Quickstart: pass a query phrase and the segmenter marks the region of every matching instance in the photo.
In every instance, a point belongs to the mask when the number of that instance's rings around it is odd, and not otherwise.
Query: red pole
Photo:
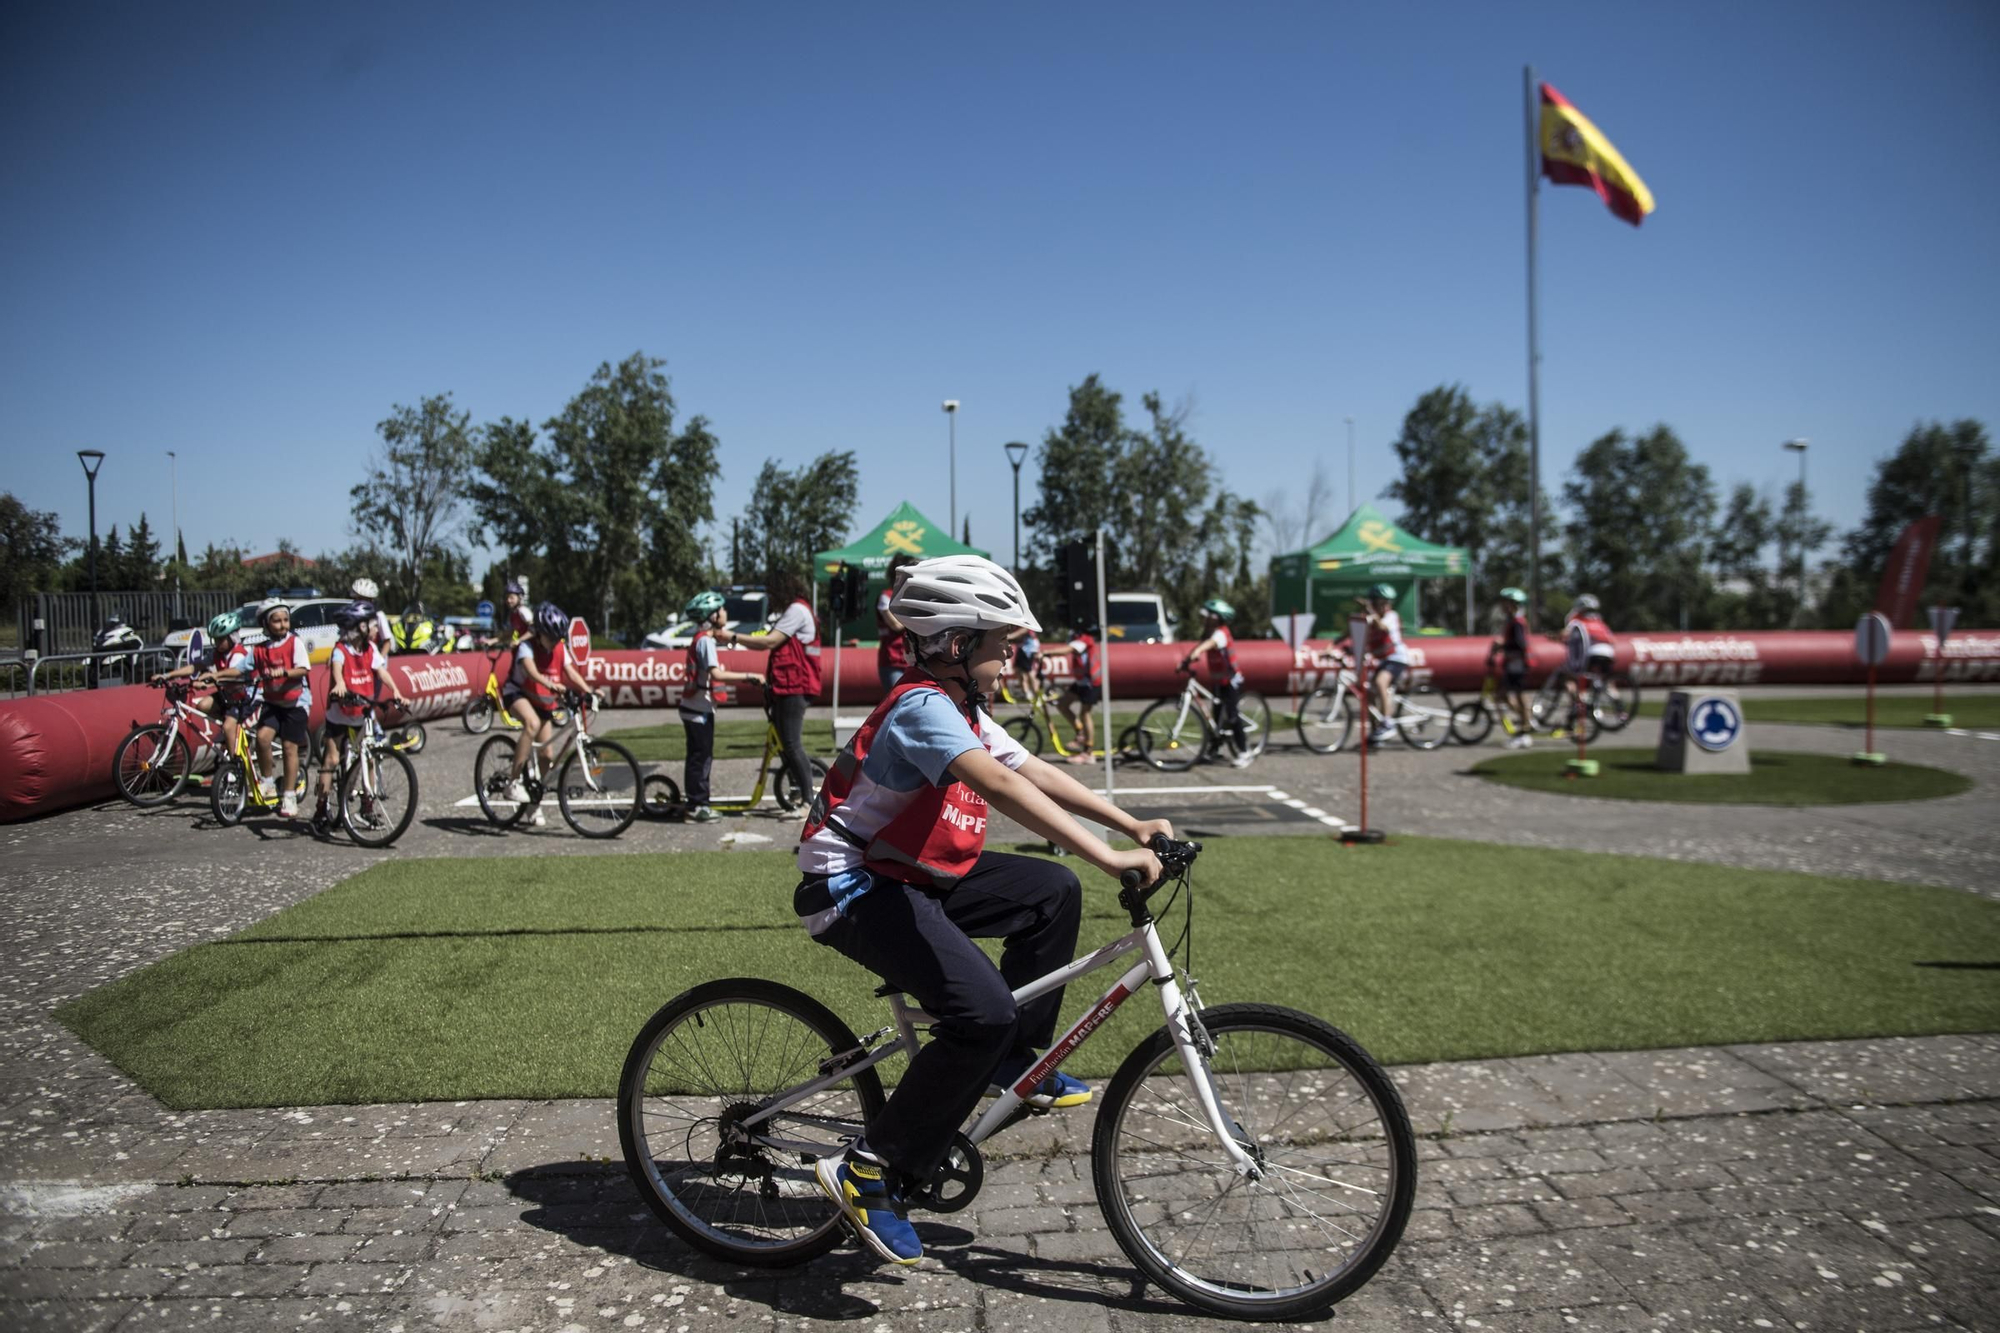
[[[1368,708],[1367,699],[1361,688],[1358,660],[1354,686],[1359,720],[1363,731],[1360,749],[1360,809],[1359,828],[1365,831],[1369,826],[1367,816],[1367,774],[1368,754],[1370,747],[1368,739]]]
[[[1586,755],[1584,718],[1587,705],[1583,691],[1580,678],[1571,678],[1576,700],[1574,716],[1576,720],[1577,756],[1579,761],[1585,761]]]
[[[1868,671],[1866,717],[1866,736],[1865,751],[1870,754],[1874,753],[1872,739],[1876,675],[1876,665],[1871,662]]]

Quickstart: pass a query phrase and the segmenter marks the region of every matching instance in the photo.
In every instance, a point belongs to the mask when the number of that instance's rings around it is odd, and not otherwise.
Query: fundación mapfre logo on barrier
[[[1756,642],[1733,636],[1698,639],[1689,636],[1658,638],[1635,635],[1630,637],[1634,658],[1629,673],[1635,683],[1667,685],[1689,683],[1748,684],[1760,681],[1764,665]]]

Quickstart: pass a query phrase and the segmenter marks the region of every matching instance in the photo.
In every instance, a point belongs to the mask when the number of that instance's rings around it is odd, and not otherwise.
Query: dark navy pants
[[[1062,996],[1060,989],[1017,1009],[1011,991],[1072,961],[1081,919],[1081,888],[1074,872],[1056,861],[985,851],[967,876],[942,896],[883,879],[850,905],[849,912],[816,937],[902,990],[937,1020],[931,1039],[921,1048],[865,1139],[867,1150],[915,1182],[929,1180],[1003,1059],[1047,1046],[1053,1038]],[[802,915],[826,905],[823,881],[807,880],[795,896]],[[998,968],[973,942],[973,938],[1001,938],[1006,941]]]

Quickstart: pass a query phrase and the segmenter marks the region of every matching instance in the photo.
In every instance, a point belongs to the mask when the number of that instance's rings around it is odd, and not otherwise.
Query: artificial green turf
[[[1858,693],[1775,698],[1753,697],[1742,700],[1744,715],[1749,722],[1839,725],[1860,728],[1866,723],[1866,697]],[[1922,728],[1935,707],[1931,694],[1919,695],[1904,694],[1876,696],[1875,725],[1879,728]],[[1951,716],[1955,727],[1974,729],[2000,727],[2000,694],[1954,694],[1947,686],[1943,710]],[[1655,717],[1664,713],[1664,697],[1642,698],[1640,716]]]
[[[677,720],[665,724],[604,732],[602,737],[626,744],[639,762],[683,761],[686,756],[684,728]],[[718,719],[716,723],[715,759],[758,758],[764,751],[768,727],[766,720],[749,718]],[[809,754],[831,756],[835,751],[830,720],[807,717],[802,728],[802,740]]]
[[[1600,763],[1598,777],[1570,779],[1565,764],[1575,753],[1564,746],[1493,756],[1475,765],[1471,771],[1488,779],[1532,790],[1584,797],[1706,804],[1751,804],[1801,806],[1922,800],[1956,795],[1971,789],[1975,783],[1963,775],[1925,766],[1891,762],[1879,767],[1856,765],[1846,756],[1756,749],[1750,774],[1677,774],[1657,769],[1654,749],[1592,749],[1585,752]]]
[[[1390,1062],[1756,1041],[1994,1030],[1999,1016],[2000,906],[1966,892],[1626,857],[1419,839],[1348,851],[1327,838],[1217,839],[1200,860],[1194,963],[1206,1001],[1267,1000],[1324,1015]],[[686,853],[397,861],[379,865],[230,939],[194,947],[61,1007],[56,1016],[172,1108],[611,1095],[629,1042],[655,1008],[691,984],[729,974],[774,977],[825,1000],[859,1032],[887,1020],[870,975],[807,937],[791,918],[792,859],[783,853]],[[1080,1049],[1067,1068],[1102,1078],[1160,1017],[1147,987]],[[1124,928],[1109,880],[1087,870],[1083,949],[1115,937]],[[1064,1009],[1071,1018],[1113,982],[1107,969],[1070,986]]]

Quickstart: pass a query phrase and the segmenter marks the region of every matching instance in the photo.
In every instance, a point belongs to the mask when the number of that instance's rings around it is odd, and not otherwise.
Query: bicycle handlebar
[[[1162,834],[1155,834],[1147,846],[1162,861],[1163,875],[1144,891],[1131,906],[1136,907],[1168,880],[1184,874],[1191,867],[1203,846],[1200,842],[1172,840]],[[1144,883],[1144,872],[1135,867],[1120,873],[1121,899],[1139,889]]]

